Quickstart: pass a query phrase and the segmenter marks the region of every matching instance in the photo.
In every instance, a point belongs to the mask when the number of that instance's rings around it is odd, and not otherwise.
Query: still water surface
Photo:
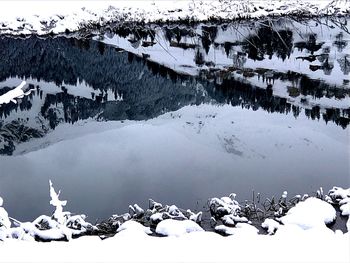
[[[322,185],[326,190],[335,185],[349,187],[349,103],[350,99],[349,72],[350,65],[348,28],[325,25],[311,21],[303,23],[310,31],[297,32],[292,22],[276,21],[272,25],[262,21],[259,26],[227,24],[223,25],[167,26],[132,30],[118,27],[104,31],[92,39],[70,37],[40,38],[34,36],[26,39],[0,37],[0,96],[27,80],[26,89],[34,90],[27,97],[0,106],[0,194],[10,215],[21,220],[33,220],[37,215],[50,213],[48,183],[50,178],[68,201],[67,210],[78,213],[86,213],[91,221],[106,218],[112,214],[127,212],[128,204],[137,203],[145,207],[149,198],[181,207],[202,210],[207,198],[236,192],[239,200],[250,199],[253,190],[267,196],[278,195],[285,189],[291,194],[313,193]]]

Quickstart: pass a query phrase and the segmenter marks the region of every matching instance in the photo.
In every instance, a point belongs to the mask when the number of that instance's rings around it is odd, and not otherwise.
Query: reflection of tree
[[[12,111],[19,111],[17,110],[23,111],[27,111],[31,109],[32,108],[32,104],[31,100],[33,97],[33,93],[32,93],[28,96],[26,96],[19,100],[19,103],[16,104],[12,103],[6,104],[2,104],[0,107],[0,119],[4,119],[8,117]],[[2,95],[16,87],[2,87],[4,88],[0,89],[0,95]]]
[[[344,40],[344,37],[342,32],[341,32],[336,36],[336,40],[333,43],[333,45],[337,47],[338,52],[342,52],[347,45],[348,44],[347,41]]]
[[[183,37],[193,37],[194,35],[194,33],[192,29],[191,28],[179,27],[178,26],[172,27],[164,26],[163,29],[164,35],[167,41],[170,43],[175,39],[177,43],[181,43],[180,42]]]
[[[296,48],[297,48],[302,51],[302,50],[307,49],[312,55],[317,51],[321,49],[324,43],[317,43],[317,35],[315,34],[310,34],[307,41],[298,42],[294,44]]]
[[[204,65],[205,61],[205,56],[201,51],[199,48],[196,48],[195,54],[194,61],[196,64],[196,65],[200,66]]]
[[[254,60],[263,60],[265,55],[268,55],[270,60],[274,54],[279,58],[284,60],[291,55],[293,44],[293,35],[292,31],[288,30],[284,30],[276,31],[271,27],[267,24],[257,30],[257,35],[252,35],[245,39],[243,47],[243,50],[248,53],[248,57]]]
[[[217,26],[202,26],[202,38],[201,36],[202,45],[206,53],[207,54],[208,54],[210,47],[214,42],[217,36],[218,29]]]
[[[322,68],[325,75],[331,75],[332,70],[334,67],[333,63],[330,63],[328,59],[326,59],[326,61],[322,64]]]
[[[349,75],[350,71],[350,56],[348,55],[343,56],[345,57],[340,58],[337,60],[344,75]]]
[[[230,54],[230,56],[228,57],[232,58],[233,64],[234,67],[239,68],[243,68],[244,64],[246,63],[247,59],[245,55],[240,53],[235,53],[231,52],[234,54]]]

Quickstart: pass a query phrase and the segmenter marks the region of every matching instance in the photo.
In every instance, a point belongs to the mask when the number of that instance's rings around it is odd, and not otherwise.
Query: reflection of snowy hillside
[[[349,123],[349,90],[347,84],[341,85],[329,84],[322,72],[319,80],[315,80],[301,73],[269,69],[269,62],[288,63],[296,69],[301,62],[296,58],[292,59],[293,52],[299,52],[292,45],[287,49],[278,39],[273,42],[255,42],[260,45],[259,51],[272,55],[271,59],[267,57],[262,60],[249,58],[255,54],[246,38],[241,39],[236,35],[233,26],[216,25],[209,28],[201,24],[198,28],[166,27],[156,27],[155,31],[144,31],[116,28],[116,34],[112,39],[122,42],[126,45],[138,43],[138,48],[122,46],[132,52],[149,52],[142,58],[98,41],[62,37],[41,39],[34,37],[23,40],[11,38],[4,38],[0,41],[2,48],[0,52],[4,62],[0,64],[0,95],[7,94],[24,79],[28,82],[27,88],[33,90],[29,95],[12,102],[0,106],[0,150],[2,154],[11,154],[15,149],[17,144],[42,136],[62,123],[73,123],[79,120],[89,119],[102,120],[143,120],[156,117],[166,112],[177,110],[186,105],[208,102],[224,103],[255,110],[262,109],[270,112],[291,113],[297,118],[302,112],[310,118],[334,122],[345,129]],[[213,63],[213,56],[223,63],[231,63],[230,58],[236,48],[241,49],[242,63],[236,66]],[[341,56],[345,52],[348,41],[335,37],[337,45],[330,47],[333,55],[335,49]],[[192,67],[184,67],[185,74],[176,73],[180,68],[169,69],[169,63],[174,61],[178,63],[193,63]],[[195,56],[196,49],[202,53],[207,65],[196,65],[191,56]],[[267,68],[246,68],[245,64],[255,62],[265,62]],[[158,42],[152,40],[152,32],[156,32],[166,38]],[[306,50],[313,50],[318,41],[311,45],[310,41],[302,42]],[[159,57],[159,61],[152,62],[152,49]],[[331,74],[343,74],[335,66]],[[163,43],[165,49],[157,50],[158,43]],[[243,30],[251,38],[247,27],[244,23]],[[200,76],[188,76],[191,70]],[[109,33],[103,41],[110,42]],[[192,30],[197,30],[197,35],[192,37]],[[208,35],[199,30],[205,30],[212,32]],[[166,57],[165,67],[160,65]],[[237,45],[228,42],[233,39]],[[142,36],[138,41],[136,36]],[[314,74],[309,70],[307,74]],[[174,58],[168,59],[170,55]]]
[[[113,28],[111,32],[107,32],[103,38],[96,39],[129,51],[166,66],[178,72],[194,75],[214,70],[222,70],[221,75],[229,74],[236,78],[240,78],[250,83],[265,87],[264,79],[277,80],[282,78],[278,75],[289,72],[308,76],[312,79],[319,79],[331,85],[336,85],[340,88],[349,89],[349,73],[350,63],[349,50],[350,32],[346,30],[348,19],[344,18],[333,18],[329,19],[317,19],[298,22],[292,19],[264,20],[253,22],[238,22],[219,24],[202,24],[192,27],[176,25],[170,26],[151,26],[144,28]],[[297,85],[294,80],[289,80],[283,76],[284,87],[277,87],[287,91],[287,87]],[[348,100],[344,105],[349,104]]]

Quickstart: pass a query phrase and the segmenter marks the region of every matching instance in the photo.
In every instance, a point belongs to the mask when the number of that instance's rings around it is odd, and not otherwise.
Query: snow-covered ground
[[[166,1],[162,0],[110,1],[100,0],[102,1],[69,1],[69,5],[64,1],[2,1],[0,12],[0,32],[4,34],[29,34],[34,33],[38,34],[57,33],[61,33],[67,30],[71,31],[75,31],[83,27],[88,24],[98,24],[103,25],[111,21],[121,22],[128,21],[143,21],[148,22],[160,20],[169,20],[174,21],[182,19],[206,20],[213,17],[215,18],[232,19],[243,17],[255,18],[270,15],[301,14],[308,15],[341,14],[348,14],[350,10],[350,1],[346,0],[291,0],[276,1],[252,0],[246,1],[234,0],[230,1],[222,0],[178,0]]]
[[[56,238],[58,232],[65,236],[70,235],[78,225],[68,226],[68,221],[79,218],[75,216],[66,219],[63,209],[67,201],[61,201],[50,180],[50,202],[56,209],[52,217],[41,216],[32,223],[19,223],[19,227],[12,227],[6,210],[2,206],[4,201],[0,198],[0,247],[1,255],[0,262],[345,262],[350,262],[350,231],[344,233],[340,230],[331,231],[326,225],[336,220],[336,211],[330,203],[335,202],[347,207],[347,211],[342,215],[348,215],[350,190],[335,187],[329,191],[328,202],[314,197],[310,197],[298,203],[283,216],[276,220],[268,219],[261,225],[269,230],[269,235],[261,235],[258,229],[248,223],[239,223],[234,227],[221,225],[219,229],[224,229],[228,236],[222,236],[213,232],[204,231],[197,223],[191,220],[182,220],[166,219],[158,223],[154,231],[164,237],[149,236],[153,231],[133,220],[128,220],[119,226],[116,234],[112,237],[102,240],[97,236],[85,236],[65,242],[38,243],[34,241],[32,236],[39,234],[46,239]],[[48,230],[39,230],[38,226],[43,220],[49,223]],[[77,222],[84,227],[90,225],[83,220]]]
[[[334,232],[324,227],[313,228],[309,230],[303,230],[296,225],[290,224],[280,228],[274,236],[259,235],[246,231],[242,231],[236,236],[223,237],[215,233],[198,231],[182,235],[178,237],[166,237],[162,238],[149,236],[141,230],[128,229],[123,231],[112,238],[101,241],[99,237],[84,237],[68,242],[35,243],[15,240],[0,243],[1,257],[0,262],[304,262],[326,263],[335,262],[342,262],[346,263],[350,261],[349,241],[350,237],[348,233]]]

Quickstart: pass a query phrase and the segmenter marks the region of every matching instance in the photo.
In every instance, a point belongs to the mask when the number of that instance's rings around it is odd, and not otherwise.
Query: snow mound
[[[184,234],[199,231],[204,231],[198,224],[191,220],[179,220],[167,219],[162,221],[157,225],[156,229],[156,233],[165,236],[180,236]]]
[[[336,218],[336,210],[328,203],[319,199],[314,197],[310,197],[304,201],[299,203],[294,207],[289,210],[286,215],[280,218],[280,220],[284,225],[291,224],[296,225],[306,230],[312,228],[322,226],[326,224],[332,223]]]
[[[119,233],[122,232],[127,233],[125,232],[139,233],[152,234],[152,232],[149,227],[146,227],[142,225],[143,224],[137,222],[133,220],[130,220],[125,222],[118,228],[117,232]]]

